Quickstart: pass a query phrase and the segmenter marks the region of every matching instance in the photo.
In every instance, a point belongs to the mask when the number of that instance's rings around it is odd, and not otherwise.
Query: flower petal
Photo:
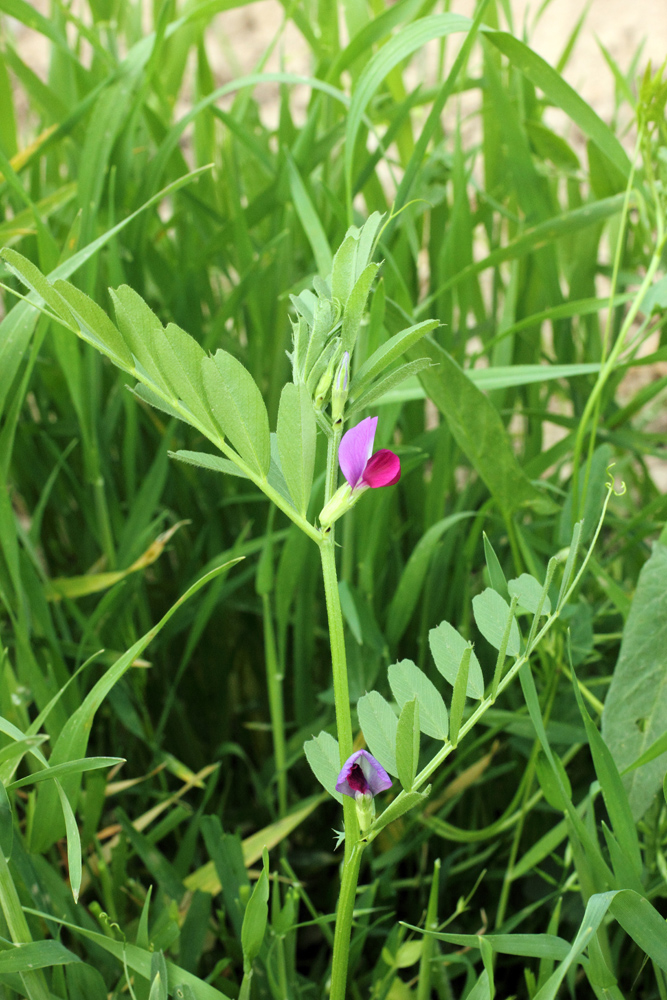
[[[343,435],[339,448],[338,458],[341,469],[349,485],[354,489],[359,483],[372,453],[378,417],[367,417]]]
[[[370,487],[375,488],[392,485],[399,481],[401,474],[400,460],[397,455],[387,449],[379,449],[368,461],[362,475],[363,483]]]
[[[362,756],[359,760],[358,763],[366,778],[368,789],[374,796],[380,792],[386,790],[392,786],[392,780],[376,758],[363,749],[361,752]]]
[[[374,795],[391,787],[392,782],[388,774],[375,758],[367,750],[358,750],[351,755],[341,769],[336,785],[336,790],[353,798],[359,793],[369,792]]]

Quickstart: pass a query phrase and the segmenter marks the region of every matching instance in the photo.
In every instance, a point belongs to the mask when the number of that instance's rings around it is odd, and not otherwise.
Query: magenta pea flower
[[[369,488],[376,488],[392,485],[398,482],[401,474],[400,461],[397,455],[387,449],[381,449],[373,454],[373,449],[378,417],[368,417],[346,432],[341,439],[338,454],[338,460],[346,481],[334,494],[318,516],[324,531],[328,531],[333,523],[354,506],[364,492]]]
[[[382,766],[368,751],[362,749],[353,753],[347,760],[340,771],[336,785],[337,791],[356,799],[367,795],[374,796],[380,792],[389,789],[392,785],[392,780]]]
[[[373,454],[373,449],[378,417],[368,417],[346,432],[341,440],[338,457],[341,469],[352,491],[368,488],[376,488],[393,485],[399,481],[401,473],[399,457],[388,449],[381,449]]]

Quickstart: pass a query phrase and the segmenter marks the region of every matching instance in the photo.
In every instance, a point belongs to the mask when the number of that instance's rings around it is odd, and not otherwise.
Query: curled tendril
[[[127,944],[127,940],[125,934],[117,922],[111,921],[108,915],[105,911],[100,910],[97,915],[99,920],[105,924],[109,929],[117,931],[120,935],[124,944]]]
[[[624,481],[621,481],[620,488],[619,490],[616,489],[614,483],[614,478],[612,470],[616,463],[612,461],[606,468],[606,473],[610,481],[605,484],[607,489],[612,492],[618,497],[623,496],[627,491],[627,487]]]

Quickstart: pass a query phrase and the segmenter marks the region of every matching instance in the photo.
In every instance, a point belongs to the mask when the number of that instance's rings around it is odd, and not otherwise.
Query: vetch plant
[[[551,559],[544,582],[522,577],[505,585],[513,597],[509,605],[499,591],[494,564],[491,586],[473,602],[478,629],[499,652],[493,682],[486,696],[481,668],[471,645],[446,621],[431,631],[430,645],[438,672],[453,686],[449,711],[439,691],[414,663],[406,659],[389,667],[389,682],[401,715],[376,691],[365,694],[356,705],[359,723],[370,751],[354,751],[354,730],[349,693],[344,630],[335,552],[334,523],[369,490],[397,483],[401,473],[399,456],[387,448],[373,452],[378,416],[365,417],[343,434],[344,422],[381,396],[383,389],[432,365],[428,359],[397,366],[386,376],[384,371],[439,324],[432,319],[404,329],[379,347],[353,374],[354,350],[377,265],[371,262],[381,218],[373,215],[362,228],[351,227],[335,256],[331,276],[293,299],[297,317],[293,324],[293,379],[282,390],[275,435],[270,430],[266,408],[258,387],[244,366],[225,350],[210,356],[184,331],[172,324],[165,327],[137,294],[125,285],[111,292],[116,312],[116,324],[82,291],[60,278],[52,282],[16,251],[2,250],[4,262],[31,288],[32,300],[138,380],[133,391],[144,401],[192,425],[223,454],[177,451],[174,459],[250,480],[319,547],[329,626],[337,739],[323,733],[304,747],[318,780],[343,804],[345,844],[331,968],[331,1000],[344,1000],[350,937],[360,867],[364,851],[386,825],[428,799],[430,778],[519,672],[529,670],[530,656],[555,622],[581,578],[601,526],[611,487],[593,540],[576,576],[575,567],[581,524],[577,523],[564,567],[558,599],[552,609],[549,594],[560,559]],[[328,440],[324,506],[317,526],[309,519],[318,427]],[[282,686],[270,670],[267,676],[277,768],[284,759]],[[391,788],[391,774],[399,778],[402,789],[378,816],[375,810],[375,794]],[[534,616],[527,637],[521,640],[515,616],[519,605]],[[426,763],[420,762],[421,735],[441,744]],[[339,465],[347,482],[336,490]],[[466,713],[466,704],[472,699],[478,705]],[[246,987],[252,970],[246,965]]]
[[[355,505],[365,490],[394,485],[400,480],[401,471],[400,460],[396,454],[388,449],[381,449],[373,454],[373,447],[378,419],[377,417],[368,417],[345,433],[340,442],[338,454],[338,462],[347,482],[334,495],[319,514],[319,521],[323,528],[328,529],[338,519]]]

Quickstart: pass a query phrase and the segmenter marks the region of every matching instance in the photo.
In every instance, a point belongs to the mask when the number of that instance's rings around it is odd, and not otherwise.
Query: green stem
[[[7,925],[11,939],[15,944],[28,943],[33,940],[6,860],[3,852],[0,848],[0,903]],[[50,995],[43,972],[38,971],[20,973],[29,1000],[50,1000]]]
[[[328,439],[327,462],[327,468],[325,490],[325,504],[328,503],[336,490],[338,479],[338,453],[342,432],[342,423],[334,425],[332,435]]]
[[[350,943],[351,929],[361,860],[365,844],[358,841],[351,850],[343,865],[343,871],[336,920],[331,975],[330,1000],[345,1000]],[[354,810],[354,802],[349,798],[350,803]]]
[[[348,682],[343,620],[339,594],[335,549],[334,532],[333,528],[320,538],[320,549],[330,640],[335,710],[341,767],[353,752],[353,737]],[[346,989],[348,960],[353,913],[363,844],[359,842],[359,828],[355,802],[350,796],[343,796],[345,847],[340,894],[334,936],[330,1000],[344,1000]],[[327,501],[336,489],[338,448],[342,429],[336,426],[329,442],[325,494]]]
[[[270,714],[273,737],[274,756],[277,780],[279,812],[281,818],[285,816],[287,811],[287,782],[283,687],[283,676],[278,663],[274,626],[269,594],[265,593],[262,597],[266,672]]]
[[[525,652],[517,658],[503,678],[499,681],[497,694],[501,693],[513,680],[523,665],[528,662],[532,653],[560,616],[563,607],[577,587],[587,567],[601,530],[613,487],[609,486],[598,524],[586,555],[573,581],[567,590],[563,600],[552,614],[548,616],[545,623],[535,636],[531,646],[526,648]],[[439,751],[414,779],[411,791],[418,791],[439,767],[451,754],[455,748],[448,739]],[[461,726],[458,735],[458,744],[493,705],[495,699],[489,694],[484,698]],[[368,842],[374,840],[382,828],[380,816],[367,835]],[[394,808],[405,797],[406,793],[403,789],[392,803]]]
[[[322,537],[320,548],[331,648],[334,697],[338,740],[342,765],[353,752],[353,738],[349,696],[343,621],[338,586],[334,543],[331,533]]]

